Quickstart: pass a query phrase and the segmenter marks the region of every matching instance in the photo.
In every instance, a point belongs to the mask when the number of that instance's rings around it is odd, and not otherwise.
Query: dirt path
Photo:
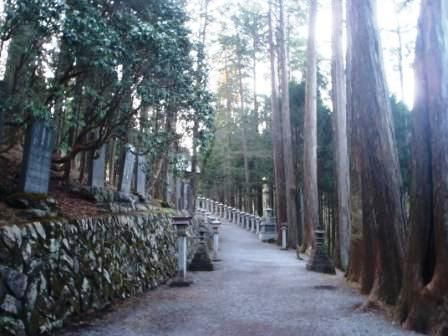
[[[139,335],[164,336],[304,336],[396,335],[418,335],[402,330],[388,321],[378,312],[360,312],[355,309],[363,302],[364,298],[348,287],[341,276],[327,276],[305,271],[305,262],[298,261],[293,251],[281,251],[275,246],[259,242],[253,234],[231,224],[226,224],[222,226],[220,262],[216,264],[218,270],[208,273],[193,273],[195,283],[191,287],[174,289],[165,287],[142,294],[139,298],[130,299],[99,319],[93,321],[89,326],[72,331],[65,331],[62,336],[135,336]]]

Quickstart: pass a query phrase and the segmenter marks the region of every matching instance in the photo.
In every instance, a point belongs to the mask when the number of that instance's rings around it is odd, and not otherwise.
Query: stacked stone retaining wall
[[[0,335],[39,335],[62,326],[67,319],[80,317],[87,313],[101,309],[116,299],[122,299],[164,283],[176,273],[176,235],[171,223],[172,213],[155,210],[148,214],[114,216],[67,221],[63,220],[46,223],[33,223],[20,227],[14,225],[0,228]],[[191,248],[194,240],[190,238]]]

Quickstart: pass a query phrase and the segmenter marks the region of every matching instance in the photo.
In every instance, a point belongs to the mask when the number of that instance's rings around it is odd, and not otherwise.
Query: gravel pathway
[[[220,257],[222,261],[216,264],[216,271],[207,273],[203,272],[192,274],[195,282],[190,288],[169,288],[165,286],[143,294],[139,297],[127,300],[84,327],[62,332],[61,336],[135,336],[139,335],[164,336],[302,336],[413,335],[417,334],[402,330],[384,318],[380,312],[361,312],[356,309],[366,299],[347,286],[341,275],[329,276],[305,271],[305,262],[297,259],[294,251],[282,251],[276,246],[259,242],[254,235],[232,224],[226,224],[222,226]]]

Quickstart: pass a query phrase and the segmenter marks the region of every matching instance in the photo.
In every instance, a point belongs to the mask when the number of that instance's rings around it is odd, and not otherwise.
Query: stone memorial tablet
[[[7,96],[7,86],[5,81],[0,81],[0,99],[3,103],[4,102]],[[4,112],[2,108],[0,108],[0,145],[3,141],[3,132],[4,116]]]
[[[48,193],[50,176],[50,172],[51,158],[53,146],[53,140],[54,134],[52,129],[43,121],[35,121],[28,128],[25,141],[20,186],[22,192],[36,193],[40,193],[44,194]]]
[[[181,179],[180,178],[176,178],[176,207],[179,211],[184,209],[183,198],[183,183]]]
[[[147,168],[146,163],[146,159],[144,156],[140,155],[135,159],[137,160],[136,169],[136,192],[142,196],[146,196],[146,174]]]
[[[99,188],[104,188],[105,178],[105,173],[106,151],[106,145],[102,145],[98,150],[91,151],[90,155],[91,155],[89,163],[89,177],[88,182],[89,186]]]
[[[192,191],[190,183],[184,183],[183,188],[183,208],[186,210],[192,211],[193,210],[193,206]]]
[[[132,179],[134,170],[135,158],[134,150],[133,146],[129,144],[125,146],[123,156],[123,161],[121,169],[120,179],[119,186],[119,192],[130,193],[131,191]]]

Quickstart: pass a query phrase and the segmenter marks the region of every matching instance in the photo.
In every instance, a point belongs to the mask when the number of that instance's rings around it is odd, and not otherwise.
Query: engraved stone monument
[[[135,161],[135,156],[133,152],[134,149],[133,146],[128,144],[125,147],[123,155],[124,159],[123,158],[123,163],[121,169],[120,179],[119,186],[119,191],[126,193],[131,193],[131,187]]]
[[[136,166],[136,190],[137,194],[142,195],[140,196],[146,197],[146,170],[147,168],[146,163],[146,159],[144,156],[140,155],[136,158],[137,163]]]
[[[51,158],[53,146],[53,140],[54,136],[53,131],[44,121],[36,120],[28,128],[25,142],[20,185],[20,190],[24,192],[45,194],[48,192],[50,176],[50,172]]]
[[[88,185],[91,187],[100,188],[104,188],[105,178],[105,173],[106,151],[106,145],[102,145],[98,150],[91,151],[90,155],[91,155],[89,163],[89,170]]]

